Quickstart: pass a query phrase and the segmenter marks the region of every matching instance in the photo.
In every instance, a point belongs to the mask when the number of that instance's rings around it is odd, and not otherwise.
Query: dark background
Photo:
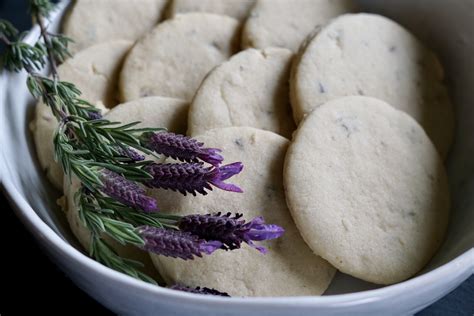
[[[2,250],[0,260],[0,288],[1,292],[0,301],[0,316],[12,315],[29,314],[34,310],[34,314],[45,315],[63,314],[71,312],[82,314],[106,315],[110,313],[79,289],[43,255],[36,243],[14,214],[2,193],[0,193],[0,214]],[[418,314],[423,316],[430,315],[474,315],[474,277],[471,278],[450,294]],[[9,20],[20,30],[30,29],[31,21],[27,14],[27,0],[0,0],[0,18]],[[13,254],[9,260],[7,260],[6,254]]]

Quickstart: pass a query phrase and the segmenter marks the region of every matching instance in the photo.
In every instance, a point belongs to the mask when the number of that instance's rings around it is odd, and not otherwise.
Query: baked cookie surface
[[[204,13],[190,13],[177,16],[160,24],[150,33],[139,41],[133,48],[125,61],[120,80],[121,97],[124,102],[148,96],[166,96],[190,101],[205,76],[211,69],[227,59],[237,50],[239,33],[237,20],[226,16]]]
[[[70,48],[71,52],[75,53],[86,48],[102,42],[121,39],[135,41],[151,29],[158,23],[162,16],[168,0],[75,0],[66,16],[63,28],[63,33],[74,40]]]
[[[301,44],[306,37],[314,28],[319,27],[325,24],[331,19],[339,15],[351,12],[355,7],[351,0],[257,0],[256,4],[252,9],[244,25],[242,37],[242,45],[244,48],[251,47],[257,48],[276,47],[282,47],[297,52]]]
[[[203,12],[212,13],[230,16],[239,20],[243,20],[246,19],[252,6],[253,6],[256,0],[196,0],[172,0],[167,14],[169,17],[173,17],[178,14],[193,12]]]
[[[407,113],[420,123],[436,146],[442,157],[446,157],[453,139],[454,127],[454,110],[443,81],[444,76],[442,67],[435,55],[421,44],[413,35],[396,23],[384,17],[371,14],[348,14],[337,18],[315,35],[299,53],[292,71],[292,77],[290,82],[292,103],[295,121],[300,122],[304,116],[316,107],[334,98],[352,95],[363,95],[378,98]]]
[[[146,97],[118,105],[107,113],[106,118],[111,121],[120,121],[129,123],[135,121],[140,121],[141,123],[136,127],[140,128],[142,127],[165,128],[174,133],[185,134],[187,126],[187,119],[189,104],[182,100],[164,97]]]
[[[356,96],[336,99],[317,108],[303,120],[294,136],[285,159],[284,183],[288,205],[298,228],[305,240],[314,252],[327,260],[341,271],[367,281],[380,284],[390,284],[402,281],[412,276],[425,266],[443,241],[449,214],[449,196],[446,172],[442,160],[426,134],[416,121],[406,114],[377,99]]]
[[[269,48],[262,50],[248,49],[235,55],[228,61],[217,67],[207,75],[197,92],[190,107],[188,135],[199,135],[210,129],[233,126],[249,126],[274,132],[291,139],[291,134],[295,128],[292,116],[289,95],[289,86],[288,82],[292,58],[292,54],[289,50],[278,48]]]
[[[274,133],[247,127],[231,127],[212,130],[196,138],[207,146],[221,148],[227,163],[241,161],[244,165],[244,169],[239,175],[232,177],[230,182],[239,186],[245,192],[235,193],[216,190],[205,196],[183,196],[179,193],[162,190],[153,190],[152,194],[156,196],[162,210],[175,214],[185,215],[195,213],[206,214],[220,211],[224,213],[243,213],[246,221],[262,215],[267,223],[279,225],[285,229],[284,235],[277,239],[259,243],[268,249],[268,253],[263,254],[245,244],[239,249],[232,251],[219,250],[210,255],[188,261],[153,255],[152,258],[163,277],[170,284],[180,283],[192,286],[204,286],[211,287],[227,292],[233,296],[249,296],[320,295],[326,290],[336,270],[324,260],[314,254],[304,242],[294,224],[286,205],[282,182],[283,160],[289,141]]]

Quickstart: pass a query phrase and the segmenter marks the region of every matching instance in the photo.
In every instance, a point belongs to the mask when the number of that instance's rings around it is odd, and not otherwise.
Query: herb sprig
[[[205,148],[203,144],[187,137],[167,132],[161,128],[137,128],[138,121],[128,124],[112,122],[102,117],[100,111],[87,101],[82,99],[80,90],[72,83],[60,80],[56,66],[70,56],[68,45],[73,41],[62,35],[49,32],[46,24],[47,18],[55,7],[49,0],[30,0],[30,13],[40,29],[40,39],[33,45],[23,42],[25,34],[20,34],[9,21],[0,20],[0,39],[7,47],[2,62],[4,69],[15,72],[26,71],[28,75],[26,84],[32,96],[48,105],[59,123],[54,136],[54,155],[70,182],[74,175],[82,185],[74,196],[80,220],[91,233],[90,256],[106,266],[131,276],[155,284],[153,279],[140,271],[141,263],[119,256],[103,236],[107,236],[123,245],[130,245],[162,255],[190,259],[203,254],[209,254],[218,249],[230,250],[240,248],[242,241],[263,252],[267,251],[263,247],[255,246],[252,242],[281,237],[283,229],[275,225],[267,225],[260,217],[247,222],[241,219],[241,215],[222,214],[194,215],[182,217],[158,212],[157,201],[147,195],[144,186],[175,190],[185,194],[205,194],[214,187],[231,192],[242,192],[240,188],[224,181],[241,172],[242,164],[236,163],[220,166],[223,159],[216,148]],[[160,164],[145,159],[145,154],[154,156],[160,154],[182,161],[182,163]],[[48,63],[51,68],[50,78],[39,73]]]
[[[125,216],[127,207],[106,197],[97,189],[104,184],[100,177],[100,171],[105,169],[114,171],[131,180],[139,180],[150,179],[150,175],[141,168],[150,162],[136,162],[123,154],[124,149],[134,148],[148,154],[153,153],[140,145],[139,137],[144,131],[154,132],[160,129],[139,129],[134,127],[138,122],[124,125],[106,120],[101,117],[100,111],[87,101],[80,98],[81,92],[74,84],[60,80],[57,71],[57,63],[62,62],[70,55],[66,47],[72,40],[64,36],[48,32],[45,24],[46,16],[52,12],[54,5],[48,1],[32,0],[29,6],[34,19],[40,27],[42,40],[32,45],[23,42],[25,33],[20,34],[8,21],[0,20],[0,39],[8,46],[2,59],[4,68],[10,71],[18,72],[25,70],[28,74],[26,85],[34,98],[39,99],[49,107],[59,123],[54,136],[54,148],[55,160],[59,162],[68,177],[76,176],[83,186],[76,194],[76,202],[80,219],[91,233],[91,241],[90,256],[109,267],[145,281],[155,283],[152,279],[139,270],[142,264],[119,256],[103,238],[105,234],[124,245],[128,244],[140,246],[144,246],[144,240],[135,231],[135,226],[125,221],[125,218],[135,217],[141,219],[136,210]],[[46,64],[47,59],[51,67],[51,79],[39,73]],[[153,222],[145,220],[137,220],[135,224],[143,225],[152,223],[161,227],[160,219],[155,217]],[[119,211],[123,216],[118,216]]]

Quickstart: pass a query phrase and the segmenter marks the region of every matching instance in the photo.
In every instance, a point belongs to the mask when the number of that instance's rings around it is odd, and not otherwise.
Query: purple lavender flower
[[[177,226],[183,231],[189,232],[206,240],[217,240],[222,242],[222,249],[231,250],[240,248],[243,241],[263,253],[267,251],[264,247],[255,245],[252,241],[259,241],[275,239],[283,235],[284,229],[280,226],[269,224],[265,224],[263,217],[257,217],[247,223],[242,219],[242,214],[237,214],[232,217],[230,212],[222,216],[220,212],[219,213],[203,215],[196,214],[182,217],[178,222]]]
[[[169,132],[160,132],[156,133],[144,133],[141,138],[141,141],[144,147],[171,158],[186,162],[198,162],[199,159],[214,166],[218,166],[223,161],[223,157],[219,153],[221,150],[214,148],[203,148],[204,144],[196,140],[183,135],[176,134]]]
[[[218,167],[204,167],[202,163],[189,163],[167,164],[152,164],[144,168],[146,172],[152,175],[153,179],[145,182],[146,186],[157,188],[169,189],[174,191],[178,191],[185,195],[187,192],[196,195],[196,192],[205,195],[207,194],[206,190],[212,190],[212,185],[223,190],[242,193],[242,191],[238,186],[223,182],[242,171],[243,165],[239,162],[234,163]]]
[[[213,295],[220,296],[229,297],[231,296],[227,293],[218,291],[218,290],[212,288],[202,287],[191,288],[191,287],[180,285],[174,285],[170,287],[170,289],[177,290],[185,292],[200,294],[207,295]]]
[[[118,201],[128,206],[142,210],[146,212],[153,212],[158,210],[156,200],[147,196],[145,190],[135,182],[129,180],[114,172],[107,169],[102,169],[100,172],[100,178],[103,184],[103,186],[99,189],[104,193]]]
[[[95,120],[102,119],[102,115],[100,111],[94,111],[90,110],[92,111],[88,111],[88,118],[91,120]]]
[[[201,239],[197,236],[190,233],[177,230],[160,228],[149,226],[141,226],[137,228],[138,234],[144,239],[145,243],[143,247],[144,250],[168,257],[179,258],[186,260],[195,258],[193,256],[202,257],[202,254],[211,254],[222,246],[222,243],[218,241],[208,241]]]
[[[127,158],[134,162],[141,161],[142,161],[146,158],[144,157],[146,156],[142,155],[132,148],[131,147],[127,147],[117,146],[116,148],[119,155]]]

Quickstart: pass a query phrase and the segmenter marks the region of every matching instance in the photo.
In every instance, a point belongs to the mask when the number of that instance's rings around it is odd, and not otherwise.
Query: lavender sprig
[[[225,292],[221,292],[217,290],[212,288],[202,287],[198,287],[192,288],[187,286],[179,285],[174,285],[169,288],[171,289],[185,292],[198,294],[207,295],[211,295],[229,297],[231,296],[229,294]]]
[[[0,20],[0,39],[6,46],[3,65],[7,70],[18,72],[24,70],[28,73],[27,86],[34,98],[40,99],[50,107],[59,124],[54,140],[55,156],[62,166],[65,173],[70,176],[74,174],[87,189],[88,193],[83,195],[79,204],[79,217],[92,234],[90,254],[98,261],[114,269],[143,280],[154,283],[154,281],[139,271],[136,264],[129,260],[118,256],[101,236],[103,232],[123,244],[141,245],[145,242],[135,232],[135,227],[123,219],[129,219],[162,225],[160,219],[149,218],[144,214],[128,212],[120,214],[115,210],[104,208],[102,195],[101,187],[107,193],[123,202],[136,206],[141,205],[144,210],[151,210],[154,206],[139,193],[125,193],[116,186],[122,181],[109,183],[111,179],[103,177],[99,170],[110,169],[127,179],[121,181],[140,180],[146,179],[150,176],[142,170],[144,165],[139,163],[130,163],[131,157],[124,161],[123,153],[117,151],[116,148],[135,148],[146,153],[150,151],[140,146],[138,136],[145,132],[155,131],[158,129],[133,129],[133,124],[121,125],[102,119],[99,111],[89,103],[79,98],[81,92],[71,83],[60,81],[57,71],[57,62],[63,61],[69,54],[67,47],[70,40],[66,37],[48,32],[44,22],[47,16],[55,7],[49,0],[30,0],[31,15],[41,29],[41,40],[33,45],[23,42],[23,37],[10,23]],[[45,64],[47,59],[51,67],[51,79],[38,74]]]
[[[205,195],[207,194],[207,190],[211,191],[213,186],[226,191],[242,193],[242,191],[238,186],[223,182],[231,177],[238,174],[243,170],[243,165],[239,162],[217,167],[206,167],[201,163],[157,164],[150,164],[144,168],[153,178],[144,182],[148,187],[167,189],[177,191],[185,195],[189,193],[195,196],[196,192]]]
[[[196,140],[183,135],[180,135],[169,132],[162,132],[156,133],[144,133],[141,138],[141,142],[143,146],[158,153],[171,158],[191,163],[201,161],[206,162],[212,165],[217,166],[223,161],[223,157],[218,153],[222,150],[214,148],[204,148],[204,143],[199,142]]]
[[[160,255],[187,260],[192,260],[195,256],[202,257],[202,254],[211,254],[222,246],[221,242],[217,241],[206,241],[190,233],[177,230],[168,229],[146,226],[137,227],[137,233],[144,239],[145,244],[142,248],[147,251]]]
[[[263,253],[267,252],[266,247],[254,245],[254,241],[261,241],[275,239],[283,235],[284,229],[277,225],[269,224],[265,224],[263,217],[257,217],[248,222],[242,219],[242,214],[237,214],[232,216],[231,212],[223,215],[219,212],[214,214],[198,215],[190,215],[182,217],[177,224],[178,228],[183,231],[189,232],[206,240],[216,240],[222,242],[222,249],[231,250],[240,248],[243,241]]]

